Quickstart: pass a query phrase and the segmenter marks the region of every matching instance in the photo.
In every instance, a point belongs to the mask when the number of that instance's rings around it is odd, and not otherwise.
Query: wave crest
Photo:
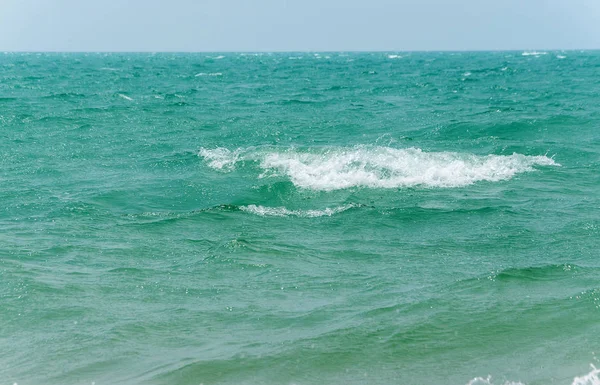
[[[572,381],[571,385],[600,385],[600,369],[597,369],[594,365],[590,365],[591,367],[591,371],[585,375],[576,377]],[[474,378],[465,385],[494,385],[494,382],[492,382],[492,377],[488,376],[487,378],[479,377]],[[525,385],[521,382],[505,381],[502,385]]]
[[[344,205],[339,207],[331,208],[326,208],[322,210],[290,210],[284,207],[267,207],[253,204],[246,206],[242,206],[239,208],[243,211],[249,212],[261,216],[268,216],[281,217],[294,216],[298,217],[311,218],[327,216],[331,216],[338,213],[357,207],[357,205],[353,204]]]
[[[258,178],[281,176],[289,178],[292,183],[298,187],[316,190],[329,191],[354,187],[385,188],[415,187],[419,186],[445,188],[466,186],[481,181],[495,182],[510,179],[517,174],[534,170],[534,166],[561,166],[546,156],[528,156],[515,153],[511,155],[490,155],[482,156],[453,152],[425,152],[417,148],[400,149],[377,146],[358,146],[349,148],[326,148],[303,150],[294,149],[258,148],[238,149],[234,151],[223,148],[208,149],[202,148],[199,153],[211,168],[222,170],[232,170],[239,161],[255,161],[263,171]]]
[[[474,378],[467,383],[467,385],[494,385],[493,381],[492,383],[492,378],[493,377],[489,376],[487,378],[479,377]],[[505,385],[524,385],[523,383],[519,382],[506,381],[502,384]]]
[[[572,383],[572,385],[600,385],[600,369],[596,368],[594,365],[590,365],[591,367],[591,371],[587,374],[583,376],[577,377],[575,377]]]
[[[235,151],[231,151],[225,148],[218,147],[220,148],[208,149],[201,148],[199,152],[199,156],[203,157],[208,163],[209,167],[220,170],[224,169],[227,170],[232,170],[240,157],[241,148]]]
[[[526,51],[522,53],[522,56],[535,56],[546,55],[547,53],[548,52],[539,51],[541,52],[535,51]]]

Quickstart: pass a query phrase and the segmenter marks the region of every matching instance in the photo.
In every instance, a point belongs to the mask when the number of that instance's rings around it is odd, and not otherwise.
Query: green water
[[[600,384],[597,356],[600,350],[600,52],[559,52],[427,53],[125,54],[0,54],[0,384],[267,384],[578,384]]]

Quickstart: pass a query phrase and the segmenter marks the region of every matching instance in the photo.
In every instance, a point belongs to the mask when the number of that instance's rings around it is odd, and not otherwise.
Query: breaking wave
[[[241,164],[252,163],[262,169],[259,178],[276,177],[286,177],[297,187],[315,190],[330,191],[353,187],[384,188],[419,187],[440,188],[463,187],[481,181],[496,182],[510,179],[520,173],[534,171],[536,166],[561,166],[548,156],[529,156],[515,153],[511,155],[490,155],[480,156],[471,154],[452,152],[426,152],[416,148],[399,149],[379,146],[357,146],[353,147],[334,147],[302,150],[293,148],[285,149],[270,147],[264,148],[256,147],[232,150],[221,148],[210,149],[202,148],[199,153],[209,167],[217,170],[231,171]]]
[[[583,376],[577,377],[574,378],[572,384],[570,385],[600,385],[600,369],[596,368],[594,365],[590,365],[592,370],[587,374]]]

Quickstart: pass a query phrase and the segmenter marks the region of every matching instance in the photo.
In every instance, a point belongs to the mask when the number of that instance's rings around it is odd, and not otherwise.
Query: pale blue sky
[[[6,51],[253,51],[445,50],[560,49],[600,48],[600,0],[316,0],[211,0],[0,0],[0,50]]]

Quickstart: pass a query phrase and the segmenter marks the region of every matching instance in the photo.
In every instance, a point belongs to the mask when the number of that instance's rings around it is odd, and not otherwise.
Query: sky
[[[384,51],[457,50],[600,49],[600,0],[211,0],[0,0],[0,51],[213,51]]]

